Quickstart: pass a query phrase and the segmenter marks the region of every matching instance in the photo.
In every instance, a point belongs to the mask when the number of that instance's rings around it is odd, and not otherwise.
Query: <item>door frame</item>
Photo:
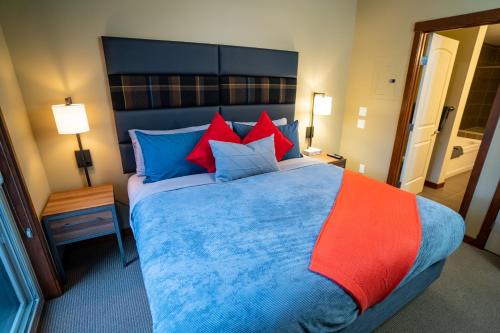
[[[0,171],[4,178],[4,182],[3,187],[8,204],[19,232],[22,237],[22,241],[27,252],[43,294],[46,299],[50,299],[61,295],[63,290],[54,265],[47,243],[42,227],[34,208],[21,172],[17,163],[15,154],[10,137],[7,130],[1,109],[0,110]],[[26,232],[28,229],[31,233],[29,238]]]
[[[418,91],[419,81],[418,79],[421,71],[420,63],[425,49],[427,39],[430,33],[445,30],[473,27],[500,23],[500,8],[490,10],[455,16],[419,22],[415,23],[414,32],[414,36],[400,112],[387,179],[387,183],[397,187],[400,178],[403,159],[407,146],[410,130],[410,119],[412,115],[413,102]],[[482,169],[493,135],[500,110],[499,94],[497,90],[497,95],[485,131],[484,135],[471,175],[460,209],[459,213],[465,218],[468,209]],[[466,236],[465,241],[474,243],[474,239]]]

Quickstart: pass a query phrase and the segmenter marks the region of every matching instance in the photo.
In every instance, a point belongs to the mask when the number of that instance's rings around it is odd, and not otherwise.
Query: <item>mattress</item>
[[[167,182],[147,188],[132,178],[129,184],[131,199],[131,219],[153,320],[154,332],[189,332],[194,331],[212,332],[335,331],[340,330],[351,324],[358,316],[357,304],[342,288],[330,280],[308,270],[310,256],[320,229],[336,198],[344,170],[332,165],[320,164],[310,159],[297,159],[280,165],[281,171],[242,179],[222,184],[213,182],[213,174]],[[412,268],[397,289],[402,287],[427,268],[445,258],[458,247],[463,237],[464,225],[460,216],[446,207],[421,197],[417,198],[422,227],[422,240],[417,258]]]

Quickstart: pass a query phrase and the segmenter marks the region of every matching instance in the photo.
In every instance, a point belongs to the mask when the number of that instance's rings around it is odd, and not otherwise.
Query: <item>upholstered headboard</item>
[[[256,121],[262,111],[266,110],[273,119],[285,117],[290,121],[294,119],[298,52],[208,44],[124,38],[110,37],[102,37],[103,46],[118,139],[124,173],[134,172],[135,168],[134,156],[128,130],[135,129],[165,130],[210,123],[215,113],[219,111],[226,120],[239,121]]]

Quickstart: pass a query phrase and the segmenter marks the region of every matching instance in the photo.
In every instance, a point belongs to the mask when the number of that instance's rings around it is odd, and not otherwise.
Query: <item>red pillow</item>
[[[210,125],[199,141],[185,159],[200,166],[208,170],[208,172],[215,172],[215,160],[208,141],[213,140],[237,143],[241,141],[238,135],[234,133],[224,120],[222,116],[218,113],[216,113]]]
[[[242,141],[243,144],[247,144],[254,141],[267,137],[274,134],[275,154],[277,160],[280,161],[289,150],[293,147],[293,143],[287,138],[281,132],[272,121],[266,112],[262,112],[260,117],[256,124],[252,129]]]

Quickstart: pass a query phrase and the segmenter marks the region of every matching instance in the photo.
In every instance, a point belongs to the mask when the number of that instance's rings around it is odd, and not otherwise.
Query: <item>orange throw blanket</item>
[[[356,301],[361,312],[381,301],[393,291],[410,270],[417,256],[421,239],[421,227],[415,195],[347,170],[345,170],[341,187],[333,208],[325,222],[319,235],[314,248],[309,269],[334,281],[346,290]]]

